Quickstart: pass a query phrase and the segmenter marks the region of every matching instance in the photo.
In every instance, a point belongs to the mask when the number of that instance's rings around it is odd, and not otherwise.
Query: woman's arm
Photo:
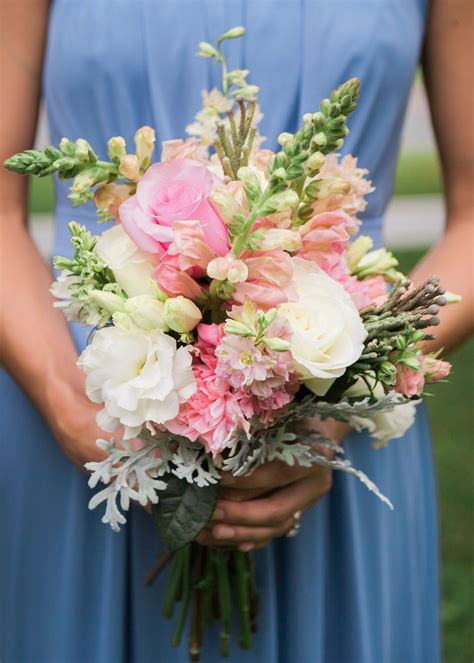
[[[102,435],[95,424],[96,407],[86,399],[82,373],[76,366],[77,354],[62,314],[53,308],[49,288],[52,280],[49,270],[33,244],[26,227],[27,179],[0,168],[0,221],[1,243],[0,254],[1,334],[0,361],[33,401],[55,433],[67,456],[80,466],[87,460],[100,457],[94,440]],[[46,37],[49,0],[2,0],[0,11],[0,23],[2,27],[0,94],[2,101],[2,137],[0,143],[0,163],[13,154],[32,147],[35,133],[40,92],[42,65]]]
[[[466,337],[472,328],[473,316],[473,238],[474,204],[472,186],[474,179],[474,133],[472,129],[472,92],[473,88],[471,54],[474,41],[472,0],[432,0],[423,61],[434,126],[440,152],[444,176],[447,213],[447,229],[444,237],[417,267],[412,275],[415,282],[420,282],[433,274],[439,274],[443,284],[450,290],[463,295],[463,303],[443,308],[441,327],[437,328],[437,338],[430,349],[441,347],[452,349]],[[203,544],[228,545],[237,542],[247,549],[261,546],[286,531],[292,522],[291,513],[307,508],[328,491],[331,485],[330,474],[321,468],[291,468],[275,463],[260,468],[252,476],[238,480],[224,494],[226,498],[249,501],[237,502],[221,499],[217,506],[219,523],[199,537]],[[336,438],[342,439],[347,429],[336,425]],[[265,497],[251,497],[266,492]]]
[[[474,136],[472,121],[472,99],[474,83],[472,72],[472,61],[474,6],[471,0],[432,0],[428,24],[423,60],[423,67],[434,129],[439,149],[443,172],[447,223],[445,235],[441,240],[416,267],[412,275],[414,282],[420,282],[432,274],[439,274],[446,289],[463,295],[463,301],[455,306],[448,306],[442,310],[440,327],[435,330],[437,340],[430,345],[430,349],[444,348],[450,350],[463,341],[472,330],[474,321],[474,272],[473,268],[474,250]]]

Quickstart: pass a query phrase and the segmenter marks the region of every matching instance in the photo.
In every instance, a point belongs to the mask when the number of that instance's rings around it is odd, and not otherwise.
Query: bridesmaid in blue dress
[[[359,164],[368,169],[376,187],[363,218],[363,231],[380,244],[384,212],[389,202],[407,98],[421,54],[427,23],[427,0],[54,0],[47,17],[46,0],[39,0],[31,11],[22,3],[5,3],[7,57],[5,135],[2,158],[29,146],[33,136],[38,70],[44,37],[47,33],[42,86],[53,145],[63,137],[85,137],[103,153],[109,136],[122,135],[131,143],[137,126],[154,125],[159,141],[180,137],[200,105],[200,91],[218,84],[218,71],[207,61],[194,57],[198,40],[212,41],[232,25],[247,25],[247,37],[228,46],[230,67],[250,68],[252,81],[261,85],[262,131],[273,149],[280,130],[295,131],[304,112],[314,111],[323,97],[344,80],[357,75],[362,81],[361,101],[350,121],[351,132],[343,149],[359,156]],[[87,511],[91,491],[78,467],[95,452],[94,406],[86,402],[65,323],[52,309],[47,290],[49,276],[22,226],[24,193],[18,177],[1,173],[2,193],[9,224],[5,290],[5,372],[1,373],[0,632],[1,663],[166,663],[187,661],[186,641],[176,650],[170,646],[172,624],[160,617],[166,572],[147,590],[142,582],[161,546],[148,515],[138,508],[130,513],[128,525],[117,535],[100,522],[100,513]],[[261,612],[253,649],[244,653],[234,644],[230,661],[247,663],[435,663],[440,660],[437,514],[429,433],[424,410],[420,407],[415,427],[385,450],[375,453],[367,436],[352,434],[344,442],[349,458],[372,477],[396,506],[392,513],[352,478],[334,475],[332,489],[303,515],[301,533],[295,539],[280,538],[256,553]],[[429,43],[435,30],[441,52],[458,62],[460,72],[439,82],[452,97],[464,70],[466,45],[446,28],[450,9],[435,1],[426,57],[432,69],[443,69]],[[71,211],[65,186],[56,183],[54,255],[70,253],[67,223],[72,217],[95,231],[95,212],[88,206]],[[454,269],[444,265],[440,248],[424,270],[444,272],[453,290],[463,289]],[[219,660],[216,632],[206,636],[204,662],[215,663]],[[78,351],[86,344],[84,329],[69,328]],[[443,346],[453,343],[447,335],[455,324],[447,322]],[[446,124],[452,126],[450,110],[444,107]],[[455,313],[458,333],[464,314]],[[445,153],[454,158],[444,137]],[[447,238],[457,232],[454,222]]]

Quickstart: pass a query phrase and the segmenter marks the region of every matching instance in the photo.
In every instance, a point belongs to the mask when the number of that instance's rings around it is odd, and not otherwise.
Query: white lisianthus
[[[377,448],[385,446],[393,439],[401,438],[414,423],[416,414],[416,404],[421,401],[410,401],[408,402],[402,402],[391,409],[384,412],[378,412],[369,418],[356,416],[350,423],[356,430],[361,430],[366,429],[374,440],[374,446]],[[356,383],[349,388],[344,394],[344,396],[351,397],[367,397],[371,395],[366,382],[360,377]],[[382,384],[379,382],[375,385],[375,377],[368,375],[366,378],[373,388],[372,394],[376,399],[381,397],[385,394]]]
[[[358,311],[350,297],[341,286],[315,264],[300,258],[293,258],[294,272],[293,279],[299,301],[280,304],[279,313],[289,321],[292,330],[291,351],[298,371],[306,386],[317,395],[324,395],[336,379],[344,374],[346,368],[356,362],[363,351],[366,332]]]
[[[151,277],[155,266],[149,261],[144,253],[138,249],[135,244],[124,231],[121,225],[117,225],[105,231],[98,239],[95,250],[112,271],[117,282],[129,297],[133,297],[137,295],[145,295],[158,296],[158,287]]]
[[[159,330],[146,333],[112,326],[98,330],[78,360],[78,366],[86,373],[86,392],[91,401],[104,404],[104,408],[97,414],[97,423],[104,431],[112,432],[122,425],[125,429],[124,438],[129,439],[137,436],[146,422],[161,424],[177,416],[180,404],[188,399],[195,392],[196,384],[191,365],[192,357],[188,347],[177,348],[176,340]]]

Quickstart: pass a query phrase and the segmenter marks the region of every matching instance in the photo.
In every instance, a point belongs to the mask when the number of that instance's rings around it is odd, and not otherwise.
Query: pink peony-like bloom
[[[450,373],[452,367],[449,362],[428,356],[422,356],[422,369],[424,373],[425,381],[428,383],[433,383],[445,379]]]
[[[136,194],[124,202],[119,209],[120,219],[125,230],[138,247],[145,251],[153,253],[163,253],[174,238],[173,222],[191,220],[198,221],[203,231],[206,244],[219,255],[225,255],[230,247],[227,227],[208,197],[212,189],[223,184],[202,163],[189,159],[179,159],[152,165],[137,184]]]
[[[177,261],[180,269],[187,270],[194,267],[199,267],[202,271],[206,270],[207,266],[216,256],[215,251],[208,246],[203,228],[198,221],[190,220],[183,221],[174,221],[172,225],[174,232],[173,240],[168,247],[167,251],[167,255],[177,257]]]
[[[401,364],[397,364],[397,372],[396,381],[394,387],[395,391],[409,398],[415,396],[420,395],[423,389],[425,382],[424,374],[422,369],[415,371]]]
[[[237,283],[233,295],[233,300],[238,303],[243,304],[246,299],[250,299],[258,308],[265,310],[294,299],[296,295],[292,284],[293,266],[290,255],[282,250],[273,250],[275,251],[244,253],[241,257],[248,270],[248,275],[245,282]]]
[[[214,457],[223,451],[229,443],[236,428],[242,429],[248,432],[249,425],[239,405],[240,395],[233,392],[228,382],[216,374],[215,369],[217,362],[215,354],[215,344],[219,341],[222,334],[222,327],[217,325],[208,325],[202,324],[198,326],[199,339],[195,346],[195,360],[192,367],[196,385],[196,391],[187,401],[181,404],[179,412],[176,418],[166,422],[165,427],[172,433],[184,436],[193,441],[200,439],[204,442],[206,451],[211,453]]]
[[[357,226],[353,218],[341,210],[326,212],[316,215],[298,229],[302,240],[302,245],[298,253],[300,257],[316,262],[321,268],[327,271],[339,260],[344,251],[353,231]]]

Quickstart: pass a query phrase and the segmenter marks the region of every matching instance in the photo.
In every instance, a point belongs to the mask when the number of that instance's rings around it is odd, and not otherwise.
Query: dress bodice
[[[260,102],[264,115],[260,130],[268,139],[266,145],[274,149],[279,131],[296,131],[303,113],[317,110],[320,100],[342,81],[357,75],[361,81],[361,102],[349,122],[350,132],[343,149],[358,156],[360,165],[367,168],[376,187],[363,218],[367,232],[378,228],[391,193],[404,113],[423,38],[427,0],[81,0],[53,0],[45,69],[44,89],[52,141],[56,144],[62,136],[87,138],[100,153],[104,154],[108,137],[122,134],[131,145],[134,131],[145,123],[155,127],[158,141],[184,136],[184,129],[201,105],[200,91],[218,84],[219,69],[210,61],[195,57],[197,43],[202,40],[212,41],[232,25],[247,25],[247,36],[225,45],[230,66],[251,69],[250,80],[261,87]],[[57,184],[57,208],[56,249],[66,250],[68,236],[65,222],[72,216],[94,228],[95,215],[91,207],[71,211],[65,185]]]

